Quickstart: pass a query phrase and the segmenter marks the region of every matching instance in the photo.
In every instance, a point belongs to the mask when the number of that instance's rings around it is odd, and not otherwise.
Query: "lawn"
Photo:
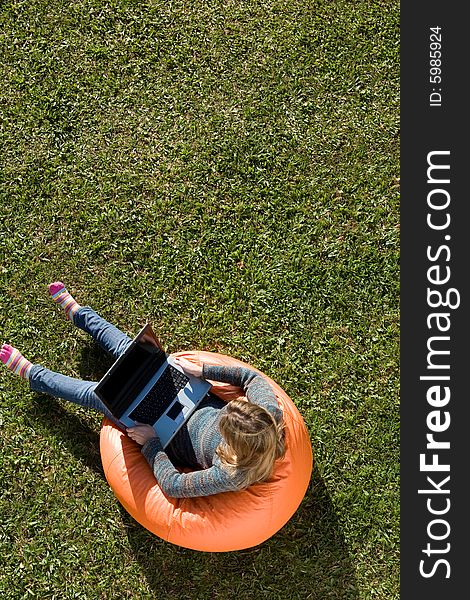
[[[63,279],[80,304],[88,304],[132,336],[148,319],[169,351],[193,349],[223,352],[250,363],[278,382],[292,398],[307,422],[316,462],[308,492],[297,513],[281,531],[258,547],[231,553],[200,553],[168,544],[146,531],[121,508],[104,478],[99,453],[100,415],[30,391],[27,385],[3,369],[0,373],[0,598],[5,599],[249,599],[395,599],[399,598],[399,2],[390,0],[247,1],[5,0],[0,4],[0,341],[16,345],[30,360],[75,377],[98,380],[111,363],[83,332],[74,329],[48,297],[47,283]]]

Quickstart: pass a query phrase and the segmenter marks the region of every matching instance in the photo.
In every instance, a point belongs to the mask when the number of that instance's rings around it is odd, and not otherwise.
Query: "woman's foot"
[[[69,293],[65,287],[63,282],[58,281],[53,283],[49,284],[48,288],[53,300],[58,304],[64,308],[65,312],[67,318],[73,321],[73,317],[76,311],[81,307]]]
[[[29,379],[29,373],[33,364],[28,360],[15,348],[7,344],[3,344],[0,350],[0,361],[4,363],[7,368],[21,377],[25,379]]]

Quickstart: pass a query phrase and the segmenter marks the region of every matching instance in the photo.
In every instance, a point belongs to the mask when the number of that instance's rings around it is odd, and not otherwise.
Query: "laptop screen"
[[[137,339],[125,354],[119,359],[106,378],[100,384],[100,395],[102,399],[114,413],[118,412],[122,404],[127,404],[130,398],[136,397],[143,389],[150,379],[157,371],[166,359],[166,354],[149,336],[145,335],[142,339]]]

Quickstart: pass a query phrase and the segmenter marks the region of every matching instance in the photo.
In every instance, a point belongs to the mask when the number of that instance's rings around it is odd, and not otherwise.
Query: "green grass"
[[[299,511],[280,532],[259,547],[237,553],[200,553],[176,547],[154,537],[123,511],[104,479],[98,452],[100,416],[35,393],[5,370],[0,375],[0,597],[7,599],[131,598],[232,599],[395,599],[399,597],[399,420],[398,401],[399,279],[399,3],[391,0],[234,2],[91,0],[7,0],[0,5],[0,216],[1,339],[19,347],[29,359],[76,377],[97,379],[110,364],[83,333],[75,331],[48,298],[46,284],[62,278],[81,304],[89,304],[131,335],[149,319],[169,350],[198,349],[222,352],[253,364],[278,382],[294,400],[306,420],[317,461],[311,484]]]

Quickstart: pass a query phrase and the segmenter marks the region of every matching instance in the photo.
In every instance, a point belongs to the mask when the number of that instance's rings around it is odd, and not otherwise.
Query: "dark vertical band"
[[[401,224],[401,314],[402,318],[401,361],[401,600],[459,598],[467,587],[469,526],[468,509],[470,505],[468,488],[470,451],[470,399],[466,382],[469,332],[468,321],[468,273],[465,269],[469,255],[470,230],[466,215],[470,199],[466,183],[470,170],[467,166],[468,111],[464,93],[469,52],[466,47],[465,22],[462,4],[447,2],[402,2],[401,9]]]

